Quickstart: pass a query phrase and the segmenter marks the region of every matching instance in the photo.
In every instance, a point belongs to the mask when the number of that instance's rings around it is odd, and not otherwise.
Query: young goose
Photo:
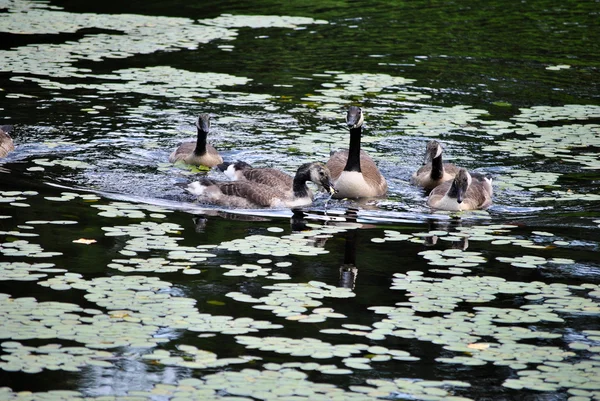
[[[293,181],[292,188],[286,190],[251,181],[225,182],[219,182],[204,178],[200,181],[191,183],[186,190],[209,202],[223,206],[245,208],[269,207],[273,208],[286,207],[291,208],[309,205],[313,201],[306,183],[309,180],[325,188],[330,194],[334,192],[329,171],[326,166],[320,163],[308,163],[299,167]]]
[[[460,168],[453,180],[444,182],[432,190],[426,203],[431,207],[444,210],[455,211],[464,210],[485,209],[491,205],[493,192],[492,185],[492,180],[486,177],[481,174],[475,173],[470,174],[466,169]]]
[[[273,168],[255,168],[243,161],[238,161],[234,163],[225,162],[217,166],[218,169],[223,172],[231,181],[250,181],[268,185],[274,187],[284,189],[291,189],[293,185],[293,177],[283,171]]]
[[[387,183],[385,179],[381,174],[373,160],[366,152],[360,149],[361,143],[361,134],[362,126],[364,121],[361,108],[352,105],[347,112],[346,122],[350,130],[350,144],[348,150],[341,150],[333,153],[327,163],[327,166],[331,172],[335,187],[338,192],[333,196],[337,198],[347,198],[376,197],[385,195],[387,191]]]
[[[455,165],[448,163],[443,163],[442,158],[442,147],[439,142],[432,140],[427,143],[425,156],[422,167],[417,170],[411,177],[411,183],[422,187],[426,190],[429,191],[441,184],[441,183],[452,179],[456,176],[458,169]]]
[[[181,160],[188,164],[200,166],[213,167],[223,162],[222,158],[214,147],[206,143],[207,136],[210,128],[210,118],[208,114],[200,114],[196,123],[197,131],[197,142],[187,142],[180,145],[169,157],[169,162],[174,163]]]
[[[0,126],[0,158],[7,156],[7,154],[15,149],[14,146],[13,141],[9,134],[13,127],[8,125],[3,125],[5,126]]]

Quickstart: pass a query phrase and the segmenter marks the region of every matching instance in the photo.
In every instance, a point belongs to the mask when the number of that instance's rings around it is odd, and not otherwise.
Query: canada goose
[[[309,180],[323,187],[331,193],[335,192],[331,183],[331,175],[325,164],[316,163],[306,163],[299,167],[293,181],[292,189],[286,190],[251,181],[225,182],[219,182],[204,178],[200,181],[192,182],[186,189],[191,193],[200,197],[212,203],[224,206],[244,208],[269,207],[273,208],[284,207],[292,208],[312,204],[312,198],[306,185]]]
[[[411,183],[422,187],[426,190],[429,191],[446,181],[451,180],[456,176],[459,168],[452,164],[448,163],[443,163],[442,158],[443,149],[439,142],[432,140],[427,143],[425,157],[423,162],[423,166],[418,169],[411,177]]]
[[[231,181],[251,181],[283,189],[291,189],[293,184],[293,177],[283,171],[273,168],[255,168],[243,161],[238,161],[234,163],[223,162],[216,167],[225,174]]]
[[[213,167],[223,162],[222,158],[214,147],[206,143],[207,136],[210,128],[210,116],[207,114],[200,114],[196,123],[197,131],[197,142],[187,142],[180,145],[169,157],[169,162],[174,163],[180,160],[188,164],[200,166]]]
[[[360,149],[361,143],[361,136],[362,126],[364,121],[361,108],[354,106],[350,106],[346,118],[346,122],[350,130],[350,144],[348,150],[340,150],[332,154],[327,164],[327,166],[331,172],[337,192],[333,197],[340,198],[376,197],[385,195],[387,191],[387,183],[385,179],[381,174],[373,160],[366,152]]]
[[[470,174],[466,169],[460,168],[453,180],[444,182],[432,190],[428,197],[427,204],[434,208],[452,211],[480,209],[485,209],[491,205],[493,192],[492,185],[492,180],[486,177],[481,174],[475,173]]]
[[[0,158],[4,158],[7,154],[15,149],[14,146],[13,141],[9,134],[13,127],[9,125],[0,126]]]

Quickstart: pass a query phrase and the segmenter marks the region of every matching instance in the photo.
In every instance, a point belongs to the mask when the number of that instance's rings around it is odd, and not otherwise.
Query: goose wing
[[[189,155],[193,152],[196,146],[196,142],[186,142],[182,144],[179,147],[171,153],[169,157],[169,162],[173,163],[184,158]]]
[[[243,181],[237,182],[222,182],[217,184],[222,194],[229,197],[232,196],[243,198],[254,204],[263,207],[267,207],[272,206],[288,199],[289,197],[287,193],[278,190],[267,185],[253,182]]]
[[[282,190],[288,190],[292,188],[293,181],[293,177],[282,171],[272,168],[251,168],[253,169],[244,170],[243,173],[244,177],[248,180]]]
[[[385,179],[379,170],[377,166],[371,157],[365,152],[361,150],[360,155],[361,170],[365,180],[371,187],[376,188],[378,193],[383,196],[387,190],[387,183]]]
[[[492,194],[493,196],[492,180],[488,178],[482,174],[478,173],[471,173],[472,181],[466,194],[466,198],[473,201],[473,204],[477,204],[476,209],[484,209],[488,207],[492,204]]]
[[[2,126],[0,129],[0,158],[4,157],[10,152],[14,150],[14,144],[12,139],[8,133],[12,128],[12,126]]]
[[[348,150],[347,149],[343,150],[332,152],[330,158],[326,164],[326,165],[330,171],[332,180],[335,181],[339,178],[346,165],[348,157]]]

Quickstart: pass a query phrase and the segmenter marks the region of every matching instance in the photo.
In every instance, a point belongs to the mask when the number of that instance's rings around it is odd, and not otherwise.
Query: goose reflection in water
[[[351,229],[345,232],[345,237],[344,257],[343,262],[339,270],[339,282],[338,286],[351,289],[354,289],[356,280],[358,273],[358,269],[356,266],[356,240],[358,232],[358,229]]]
[[[429,232],[436,231],[445,231],[451,234],[458,234],[458,228],[462,227],[462,223],[460,219],[454,219],[449,221],[429,220]],[[450,241],[451,248],[454,249],[466,250],[469,247],[468,236],[464,235],[459,235],[457,240]],[[426,247],[430,247],[435,246],[440,238],[440,236],[436,235],[431,235],[433,236],[424,237],[425,245]]]
[[[298,209],[294,209],[293,212],[290,223],[291,223],[291,231],[296,233],[301,232],[305,233],[313,230],[308,225],[308,220],[306,219],[306,215],[303,211]],[[318,233],[314,235],[305,235],[307,245],[311,245],[317,248],[324,248],[327,241],[331,236],[329,235],[325,235],[321,233]]]
[[[344,255],[343,262],[339,269],[339,282],[337,286],[352,289],[354,289],[358,273],[358,269],[356,265],[356,246],[359,227],[355,227],[353,228],[349,228],[344,234]],[[353,208],[348,208],[344,214],[347,222],[357,222],[358,214],[359,209]]]

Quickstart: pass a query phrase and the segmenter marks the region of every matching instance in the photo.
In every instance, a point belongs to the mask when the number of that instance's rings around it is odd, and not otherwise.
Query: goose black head
[[[356,106],[350,106],[347,113],[346,120],[347,126],[351,129],[359,128],[362,127],[364,120],[361,108]]]
[[[197,129],[203,132],[209,133],[211,123],[210,122],[210,118],[209,114],[205,113],[201,113],[203,114],[200,114],[196,123]]]
[[[306,180],[309,180],[322,187],[330,194],[334,194],[336,191],[333,186],[330,170],[322,163],[315,162],[313,163],[308,163],[301,166],[298,170],[297,175],[301,175],[305,177]]]
[[[426,148],[425,158],[424,159],[423,164],[427,164],[433,160],[433,159],[441,156],[442,154],[443,149],[441,145],[438,141],[434,140],[432,140],[427,143]]]
[[[453,185],[456,189],[456,197],[458,204],[462,203],[465,195],[472,181],[471,175],[469,173],[466,169],[461,168],[458,172],[453,181]]]

